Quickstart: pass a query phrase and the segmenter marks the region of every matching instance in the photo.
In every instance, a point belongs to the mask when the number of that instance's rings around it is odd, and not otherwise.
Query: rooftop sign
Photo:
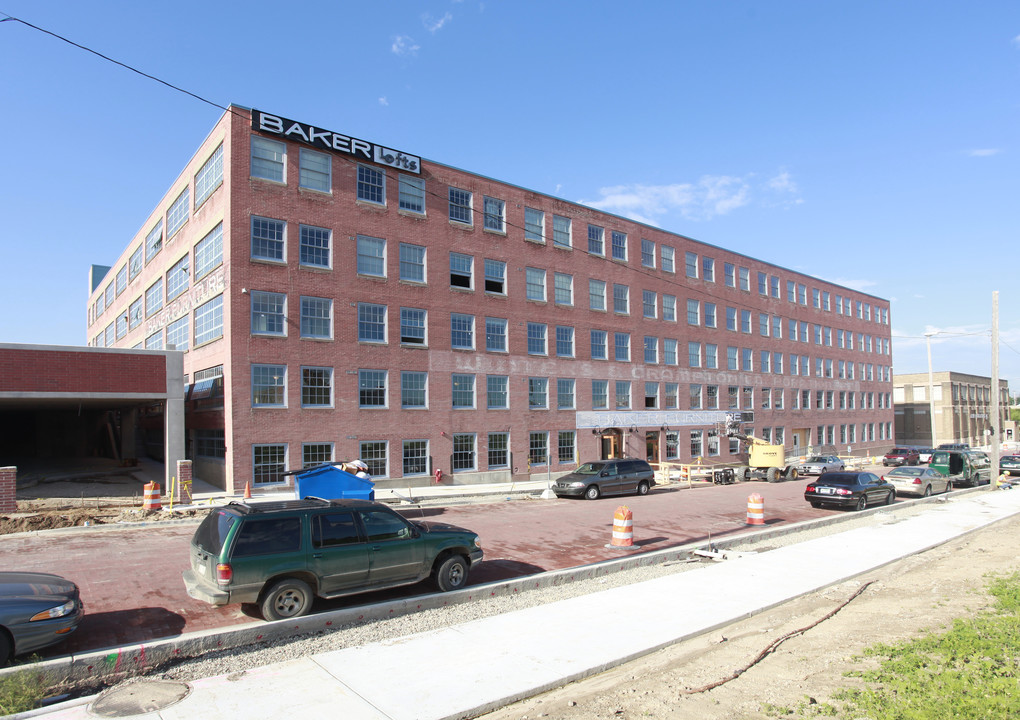
[[[257,131],[278,136],[285,139],[297,140],[314,147],[334,152],[348,154],[360,159],[388,166],[411,173],[420,174],[420,157],[396,151],[374,143],[318,128],[314,126],[252,109],[252,128]]]

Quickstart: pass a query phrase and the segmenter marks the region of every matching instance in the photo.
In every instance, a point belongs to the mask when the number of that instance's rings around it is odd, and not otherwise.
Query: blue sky
[[[991,375],[992,290],[1000,291],[1000,376],[1020,392],[1020,294],[1015,281],[1020,260],[1020,3],[1011,0],[975,2],[918,1],[532,2],[527,0],[245,3],[0,0],[0,10],[215,102],[254,107],[395,147],[430,159],[632,218],[891,300],[894,371],[926,372],[925,331],[933,331],[933,369]],[[0,22],[0,202],[2,263],[0,342],[84,345],[88,267],[113,263],[221,114],[220,110],[15,21]]]

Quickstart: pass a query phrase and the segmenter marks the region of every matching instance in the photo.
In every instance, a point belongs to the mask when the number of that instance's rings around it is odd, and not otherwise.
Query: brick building
[[[811,446],[863,452],[891,444],[893,426],[889,310],[887,301],[646,225],[279,116],[234,106],[225,113],[116,262],[94,284],[87,312],[90,345],[185,351],[187,450],[199,478],[229,488],[280,483],[282,471],[328,460],[363,458],[382,487],[429,483],[436,468],[460,484],[566,472],[582,460],[613,454],[680,461],[703,455],[710,462],[737,462],[740,449],[717,430],[727,411],[747,411],[746,429],[798,452]]]
[[[965,442],[973,446],[984,446],[991,440],[986,433],[993,425],[991,377],[946,371],[932,373],[930,391],[928,373],[896,374],[893,379],[894,425],[895,436],[900,443],[924,446],[943,443]],[[1008,381],[1000,380],[1000,396],[999,400],[1000,418],[997,426],[1003,429],[1004,441],[1014,441],[1013,428],[1008,424],[1010,403]],[[935,419],[934,440],[932,436],[932,411]]]

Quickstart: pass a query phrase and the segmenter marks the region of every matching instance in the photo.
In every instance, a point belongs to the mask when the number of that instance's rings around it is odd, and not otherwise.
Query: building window
[[[260,365],[252,365],[251,371],[252,393],[252,407],[284,407],[286,403],[286,365]]]
[[[547,326],[543,323],[535,323],[529,322],[527,325],[527,353],[530,355],[547,355]]]
[[[569,326],[556,326],[556,355],[559,357],[574,357],[574,328]]]
[[[145,343],[145,349],[150,350],[163,350],[163,331],[159,330],[146,338]],[[101,346],[101,342],[97,341],[97,346]],[[102,337],[100,334],[100,341]]]
[[[645,409],[658,409],[658,383],[654,382],[645,382],[644,405]]]
[[[678,342],[676,338],[663,338],[663,360],[664,364],[674,366],[678,365],[678,357],[677,352]]]
[[[701,384],[691,384],[689,387],[689,391],[690,409],[701,409],[702,399]]]
[[[740,267],[738,269],[739,289],[745,291],[750,291],[750,272],[748,268]]]
[[[751,334],[752,330],[752,315],[750,310],[741,310],[741,332],[745,334]]]
[[[470,409],[475,407],[475,376],[472,374],[460,374],[454,373],[451,378],[452,386],[452,407],[456,409]]]
[[[285,244],[285,225],[283,221],[257,217],[253,216],[251,220],[251,255],[253,259],[280,261],[284,260]]]
[[[333,406],[332,387],[333,369],[324,367],[302,367],[302,407],[329,407]],[[362,381],[362,388],[365,386]]]
[[[324,228],[300,225],[300,237],[299,260],[301,265],[312,267],[331,268],[331,230]]]
[[[398,205],[400,210],[421,214],[425,214],[425,179],[402,175],[398,176]]]
[[[678,409],[678,403],[679,383],[664,383],[664,405],[666,409]]]
[[[630,337],[629,333],[622,333],[618,332],[614,334],[614,360],[621,362],[630,362]]]
[[[525,207],[525,239],[536,242],[545,243],[545,215],[542,211]]]
[[[612,231],[611,238],[611,247],[612,259],[617,260],[626,261],[628,257],[627,252],[627,234],[617,231]]]
[[[488,467],[492,469],[504,467],[508,467],[509,463],[508,438],[508,433],[504,432],[488,433]]]
[[[219,338],[223,336],[223,296],[220,295],[198,307],[194,314],[194,321],[195,343],[196,347]]]
[[[415,371],[401,371],[401,407],[405,409],[427,409],[427,372]]]
[[[670,273],[675,273],[675,249],[669,246],[663,245],[660,247],[661,267],[663,271]]]
[[[332,339],[332,300],[327,298],[301,297],[301,306],[300,317],[301,337],[317,339]]]
[[[715,344],[705,344],[705,367],[709,369],[718,369],[718,346]]]
[[[484,229],[503,233],[505,230],[505,201],[496,198],[484,197],[483,205],[484,207]]]
[[[641,239],[641,263],[643,267],[651,268],[655,269],[655,242],[645,239]]]
[[[144,246],[140,246],[130,255],[129,266],[129,279],[133,281],[140,273],[143,267],[144,261]]]
[[[427,316],[427,310],[416,308],[401,308],[400,342],[403,344],[423,346],[427,344],[426,330]]]
[[[529,463],[533,466],[540,465],[544,465],[548,463],[548,432],[529,432]]]
[[[555,247],[568,248],[572,247],[571,230],[571,218],[553,215],[553,243]]]
[[[615,409],[630,409],[631,405],[631,385],[630,381],[615,381]]]
[[[593,330],[590,331],[590,355],[591,359],[598,359],[605,360],[608,358],[607,349],[607,332],[602,330]]]
[[[486,318],[486,350],[493,352],[507,352],[507,320],[502,318]]]
[[[253,479],[255,484],[261,484],[282,482],[286,464],[286,444],[258,444],[253,446]]]
[[[541,269],[526,267],[526,296],[528,300],[541,301],[546,301],[546,271]]]
[[[707,328],[716,328],[716,305],[713,303],[705,302],[703,307],[704,311],[704,326]]]
[[[539,377],[531,377],[528,379],[529,401],[529,409],[548,409],[548,379]]]
[[[128,280],[127,271],[127,267],[123,266],[118,272],[116,276],[116,296],[119,296],[126,289]]]
[[[360,342],[382,343],[386,342],[386,306],[366,303],[358,303],[358,338]]]
[[[381,170],[359,164],[357,182],[357,200],[380,205],[385,205],[385,173]]]
[[[575,450],[576,444],[575,439],[576,435],[575,431],[558,431],[558,459],[560,463],[574,463],[576,457]]]
[[[169,209],[167,213],[167,236],[168,240],[174,237],[177,232],[186,224],[189,218],[190,208],[190,188],[186,186]]]
[[[600,256],[605,256],[604,239],[604,228],[588,224],[588,252],[593,255]]]
[[[707,282],[715,282],[715,266],[713,258],[703,257],[702,261],[703,279]]]
[[[299,171],[299,183],[300,187],[306,188],[326,193],[331,193],[331,160],[329,155],[304,148],[300,148],[299,157],[300,166]]]
[[[592,409],[608,409],[608,380],[592,380]]]
[[[166,295],[167,303],[179,296],[187,290],[189,286],[189,255],[185,255],[167,272]]]
[[[698,257],[696,253],[690,252],[685,252],[685,267],[686,277],[691,278],[698,278]]]
[[[331,463],[333,459],[333,443],[302,443],[302,468],[309,468]]]
[[[699,301],[691,299],[687,299],[687,324],[696,326],[699,325],[700,319],[700,305]]]
[[[223,261],[222,230],[222,223],[220,223],[195,246],[195,281],[199,280],[221,265]]]
[[[690,440],[691,458],[698,458],[702,456],[702,443],[703,431],[699,430],[692,430],[690,433]]]
[[[614,312],[618,314],[629,314],[629,287],[625,285],[614,284],[613,287]]]
[[[461,349],[474,350],[474,316],[470,315],[455,313],[451,313],[451,347],[457,349]]]
[[[357,235],[357,274],[376,277],[386,277],[386,243],[385,239]]]
[[[196,211],[212,193],[223,183],[223,148],[222,143],[199,170],[195,177],[195,205]]]
[[[428,470],[427,462],[428,460],[428,440],[404,440],[402,444],[402,472],[404,476],[423,475],[427,474]]]
[[[359,408],[387,408],[387,371],[383,370],[361,369],[359,373]]]
[[[486,377],[487,383],[487,409],[506,409],[509,407],[508,394],[508,376],[502,375],[490,375]]]
[[[648,364],[658,364],[658,338],[651,336],[644,336],[644,362]]]
[[[670,322],[676,322],[676,296],[664,294],[662,297],[662,320]]]
[[[156,282],[147,289],[145,295],[145,309],[146,317],[150,317],[161,309],[163,305],[163,279],[159,278]]]
[[[561,273],[554,273],[554,301],[556,305],[573,306],[573,279],[572,275]]]
[[[701,367],[701,343],[690,341],[688,345],[689,352],[688,365],[693,368]]]
[[[286,294],[258,291],[251,291],[251,334],[260,334],[281,336],[285,334],[285,312]]]
[[[130,329],[133,329],[140,325],[143,319],[143,301],[141,296],[130,304],[128,313],[129,319],[129,325]]]
[[[557,380],[557,408],[561,410],[570,410],[575,408],[575,379],[561,378]]]
[[[283,183],[285,179],[285,170],[286,148],[284,143],[259,137],[253,136],[251,147],[251,173],[252,177],[260,178]]]
[[[450,252],[450,286],[468,289],[473,289],[473,256]]]
[[[453,443],[452,466],[452,471],[468,471],[476,469],[476,436],[472,433],[458,433],[453,435],[452,439]]]
[[[485,292],[493,294],[506,295],[506,263],[498,260],[486,259],[484,263],[485,273]]]
[[[654,291],[644,290],[642,292],[643,318],[656,319],[656,308],[657,304],[656,299],[656,294]]]
[[[194,447],[196,457],[225,459],[225,434],[223,429],[196,429],[194,432]]]
[[[472,193],[458,188],[450,187],[448,196],[449,198],[449,220],[470,225],[472,224]]]
[[[606,282],[601,280],[589,279],[589,306],[591,310],[602,311],[606,311]]]

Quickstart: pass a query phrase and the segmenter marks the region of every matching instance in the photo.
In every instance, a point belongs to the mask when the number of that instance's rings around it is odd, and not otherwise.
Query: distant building
[[[931,400],[934,399],[935,427],[935,443],[964,442],[976,446],[989,444],[989,438],[984,432],[991,427],[991,378],[948,371],[932,373],[933,391],[929,396],[929,377],[927,373],[897,374],[893,376],[893,400],[895,411],[895,435],[897,444],[927,446],[932,445]],[[1009,394],[1008,381],[1000,379],[1000,425],[1003,429],[1004,441],[1015,440],[1012,425],[1007,424],[1009,417]]]
[[[362,459],[380,487],[428,484],[438,470],[458,484],[564,474],[586,459],[624,455],[662,461],[738,462],[741,449],[719,432],[728,411],[748,413],[745,430],[799,452],[811,446],[865,453],[891,444],[893,428],[889,301],[630,220],[280,116],[232,105],[104,276],[95,268],[87,315],[88,344],[98,347],[173,349],[185,352],[187,450],[196,477],[234,491],[248,482],[265,489],[285,484],[282,472],[328,461]]]

